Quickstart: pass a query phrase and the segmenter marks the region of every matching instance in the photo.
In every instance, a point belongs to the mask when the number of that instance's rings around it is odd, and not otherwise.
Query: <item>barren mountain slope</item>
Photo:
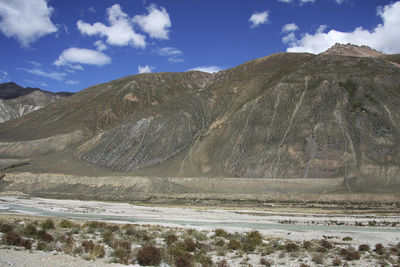
[[[400,186],[400,86],[400,68],[381,57],[352,57],[324,54],[279,53],[267,57],[248,62],[237,67],[214,74],[197,72],[144,74],[126,77],[106,84],[97,85],[21,118],[0,125],[0,153],[3,158],[21,157],[17,141],[51,138],[52,142],[42,141],[25,142],[24,146],[34,145],[37,153],[49,160],[52,151],[62,151],[96,167],[131,174],[152,176],[213,177],[307,178],[342,178],[345,186],[367,191],[375,185],[392,190]]]

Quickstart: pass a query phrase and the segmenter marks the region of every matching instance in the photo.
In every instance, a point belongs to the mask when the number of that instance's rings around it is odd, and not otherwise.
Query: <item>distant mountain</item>
[[[0,123],[6,121],[16,118],[41,108],[49,104],[69,96],[73,93],[64,92],[54,93],[35,88],[26,87],[26,88],[20,86],[12,82],[7,83],[0,83]]]
[[[360,46],[355,45],[351,44],[344,44],[336,43],[336,44],[323,53],[320,54],[325,55],[340,55],[344,56],[365,57],[379,57],[384,55],[384,54],[364,45]]]
[[[85,174],[97,169],[103,172],[127,172],[131,175],[140,175],[156,177],[231,177],[277,179],[343,179],[343,186],[346,190],[375,191],[379,189],[398,192],[400,185],[400,69],[397,64],[399,55],[384,55],[364,47],[336,46],[324,53],[317,55],[306,53],[279,53],[245,63],[237,67],[213,74],[192,71],[183,73],[154,73],[129,76],[107,83],[93,86],[38,111],[0,125],[0,155],[5,158],[35,157],[37,161],[27,167],[42,172],[75,172],[79,170]],[[68,161],[68,154],[75,161]],[[47,156],[63,151],[56,156]],[[38,161],[41,155],[47,158]]]

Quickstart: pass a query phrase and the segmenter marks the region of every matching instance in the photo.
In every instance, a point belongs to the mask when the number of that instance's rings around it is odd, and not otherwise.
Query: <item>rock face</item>
[[[344,44],[336,43],[336,44],[321,54],[326,55],[340,55],[344,56],[365,57],[379,57],[384,55],[384,54],[364,45],[360,46],[355,45],[348,43],[349,44]]]
[[[11,83],[4,83],[0,84],[0,123],[19,117],[41,108],[49,104],[71,95],[71,93],[59,92],[61,93],[53,93],[41,90],[37,88],[24,88],[14,83],[10,82]]]
[[[34,113],[0,125],[0,140],[9,143],[43,138],[80,131],[85,136],[68,148],[66,152],[96,168],[156,177],[231,177],[277,179],[304,178],[342,179],[344,186],[350,190],[369,191],[379,189],[392,191],[400,189],[400,68],[381,57],[350,57],[327,53],[318,55],[303,53],[280,53],[245,63],[237,67],[213,74],[198,72],[141,74],[127,77],[104,84],[93,86],[61,101],[56,105],[48,106]]]

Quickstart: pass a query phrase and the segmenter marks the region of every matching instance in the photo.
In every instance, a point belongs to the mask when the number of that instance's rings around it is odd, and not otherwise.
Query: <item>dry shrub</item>
[[[312,259],[312,261],[318,264],[323,264],[323,256],[321,254],[317,253],[315,254],[313,254]]]
[[[332,243],[331,243],[327,240],[326,239],[322,239],[321,241],[320,239],[320,245],[325,248],[328,249],[332,249],[333,247]]]
[[[22,239],[20,235],[17,233],[13,231],[10,231],[6,233],[2,236],[2,241],[7,245],[19,246]]]
[[[377,243],[375,246],[375,249],[374,250],[377,254],[382,255],[384,254],[384,247],[381,243]]]
[[[188,253],[184,253],[176,258],[174,262],[176,267],[190,267],[194,266],[193,260],[193,256],[192,255]]]
[[[140,265],[159,265],[159,264],[161,261],[161,252],[159,248],[152,246],[145,246],[140,248],[137,254],[137,260]]]
[[[202,266],[203,267],[209,267],[213,266],[213,262],[211,258],[208,256],[203,254],[199,256],[198,256],[196,260],[196,254],[195,257],[196,261],[200,263]]]
[[[0,223],[0,232],[7,233],[13,231],[13,227],[11,225],[3,223]]]
[[[174,234],[170,234],[164,238],[164,240],[167,245],[168,246],[169,246],[175,243],[178,239],[176,235]]]
[[[31,249],[32,247],[32,241],[29,239],[21,239],[20,243],[20,247],[21,246],[25,247],[25,249]]]
[[[85,240],[81,242],[82,247],[83,247],[85,252],[88,253],[92,250],[94,249],[95,243],[91,240],[87,241],[89,240]]]
[[[229,234],[223,229],[215,229],[214,232],[215,232],[215,236],[220,237],[222,237],[227,238]]]
[[[226,260],[224,259],[223,259],[217,263],[217,267],[229,267],[229,266]]]
[[[123,248],[117,248],[113,251],[112,256],[116,258],[116,262],[119,263],[125,264],[129,264],[131,259],[131,252]]]
[[[188,238],[187,237],[184,241],[185,247],[188,252],[194,252],[196,249],[196,243],[192,240],[194,239]]]
[[[332,266],[340,266],[342,263],[341,259],[339,257],[335,257],[337,258],[333,259],[332,264]]]
[[[54,239],[52,235],[46,232],[46,230],[41,230],[37,232],[37,235],[40,240],[46,242],[52,242]]]
[[[292,242],[290,242],[286,244],[285,247],[286,251],[289,252],[294,252],[299,250],[299,249],[296,243]]]
[[[240,241],[232,239],[230,240],[229,241],[227,246],[229,248],[227,249],[234,250],[240,249],[241,245]]]
[[[264,266],[269,266],[267,267],[272,266],[273,262],[270,260],[266,260],[265,258],[261,258],[260,260],[260,264]]]
[[[310,249],[312,246],[312,242],[310,241],[303,241],[303,248],[308,249]]]
[[[370,250],[370,246],[367,244],[360,244],[358,248],[359,251],[369,251]]]
[[[353,240],[352,237],[348,236],[345,237],[344,236],[342,240],[345,241],[352,241]]]
[[[350,261],[353,260],[358,260],[360,259],[360,255],[358,251],[349,250],[344,248],[343,247],[340,251],[340,255],[341,255],[346,258],[345,259]]]
[[[262,237],[259,231],[255,230],[248,233],[245,238],[245,242],[243,245],[244,250],[248,251],[252,251],[256,249],[256,247],[260,245],[262,242]]]

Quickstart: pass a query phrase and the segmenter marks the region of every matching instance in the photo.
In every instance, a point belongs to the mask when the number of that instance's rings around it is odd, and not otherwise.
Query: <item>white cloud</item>
[[[169,28],[171,27],[171,23],[169,15],[163,6],[159,9],[157,9],[157,6],[153,4],[148,7],[148,15],[137,15],[133,18],[133,22],[139,25],[142,30],[148,34],[151,38],[162,39],[169,39]]]
[[[312,3],[316,1],[317,0],[300,0],[301,3]]]
[[[290,3],[293,1],[291,0],[277,0],[280,2],[286,3]]]
[[[3,70],[0,70],[0,82],[5,82],[9,80],[9,77],[7,72]]]
[[[114,4],[113,6],[107,9],[108,20],[110,27],[104,24],[99,22],[92,24],[87,23],[80,20],[77,22],[77,26],[81,34],[92,35],[98,35],[106,37],[106,42],[110,45],[124,46],[131,45],[137,47],[144,48],[146,45],[145,36],[141,34],[135,32],[130,18],[127,14],[122,11],[119,4]]]
[[[158,48],[156,51],[157,54],[161,56],[168,56],[167,62],[171,63],[171,64],[184,62],[183,56],[183,52],[180,50],[174,47],[165,47],[161,48]]]
[[[209,73],[213,73],[218,72],[222,70],[222,68],[218,66],[198,66],[200,67],[196,67],[188,70],[189,71],[200,71]]]
[[[294,33],[292,32],[291,32],[282,38],[282,42],[286,44],[288,43],[292,43],[296,41],[296,38]]]
[[[94,13],[96,12],[96,9],[93,7],[89,7],[88,10],[89,12]]]
[[[181,63],[185,61],[183,58],[177,58],[171,57],[167,59],[168,62],[172,64],[179,63]]]
[[[268,22],[269,11],[265,11],[263,12],[259,12],[253,13],[249,20],[252,23],[251,28],[253,28],[260,26],[258,25],[264,24]]]
[[[138,68],[138,72],[139,74],[146,73],[151,73],[154,68],[148,65],[143,66],[139,65]]]
[[[0,0],[0,14],[1,18],[0,25],[0,30],[8,37],[14,37],[20,42],[23,47],[29,47],[30,44],[43,36],[57,31],[57,29],[50,19],[50,17],[53,11],[53,8],[48,6],[46,0]]]
[[[68,85],[74,85],[79,84],[79,81],[75,80],[67,80],[66,83]]]
[[[95,50],[79,48],[72,47],[72,48],[65,49],[54,63],[57,66],[65,66],[77,69],[84,69],[79,65],[72,65],[75,64],[82,64],[95,65],[100,66],[108,64],[111,62],[111,58],[101,52]]]
[[[95,42],[94,41],[94,45],[98,51],[103,51],[107,49],[107,46],[100,40],[99,40]]]
[[[287,32],[291,32],[299,30],[299,27],[294,23],[290,23],[285,25],[282,27],[282,32],[286,33]]]
[[[55,80],[62,81],[67,74],[64,72],[49,71],[45,71],[41,69],[37,68],[32,69],[22,68],[17,68],[18,70],[22,70],[31,74],[48,78]]]
[[[306,33],[301,38],[290,43],[287,49],[288,52],[304,52],[319,53],[324,51],[336,43],[350,43],[358,45],[366,45],[372,48],[385,53],[400,53],[400,0],[398,2],[384,6],[383,8],[378,9],[377,15],[381,17],[383,23],[378,25],[371,31],[358,27],[350,32],[343,32],[335,30],[331,30],[328,32],[323,32],[327,29],[325,25],[321,25],[319,29],[314,34]]]
[[[183,54],[184,53],[180,50],[174,47],[162,47],[164,48],[159,48],[157,51],[158,54],[162,56],[178,56]]]
[[[38,67],[42,66],[42,64],[38,62],[34,61],[26,60],[26,62],[27,62],[34,66]]]

